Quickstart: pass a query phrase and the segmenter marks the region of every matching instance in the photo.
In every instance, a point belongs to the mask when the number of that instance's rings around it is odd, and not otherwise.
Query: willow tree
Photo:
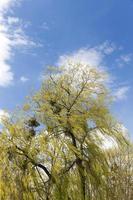
[[[109,171],[108,161],[106,151],[104,147],[103,138],[114,141],[117,148],[125,142],[123,134],[118,130],[116,121],[112,115],[109,108],[111,102],[109,93],[107,89],[105,80],[107,76],[104,72],[86,65],[69,63],[66,67],[54,68],[44,76],[44,80],[39,91],[35,93],[26,105],[25,105],[21,114],[14,118],[4,121],[5,126],[0,136],[0,141],[1,145],[0,150],[0,193],[1,199],[24,199],[69,200],[105,200],[107,196],[107,179]]]
[[[108,157],[110,165],[110,172],[108,175],[107,181],[108,185],[107,192],[107,199],[110,200],[116,200],[120,199],[123,200],[127,199],[128,200],[132,200],[133,198],[133,157],[133,148],[132,144],[131,144],[122,149],[111,149],[113,150],[109,151],[109,155]]]

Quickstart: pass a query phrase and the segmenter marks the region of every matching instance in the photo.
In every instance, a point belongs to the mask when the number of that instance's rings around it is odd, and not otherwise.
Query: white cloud
[[[127,98],[127,94],[130,88],[129,86],[121,86],[123,87],[119,87],[114,93],[114,97],[116,101],[118,100],[122,100]]]
[[[77,51],[74,52],[70,54],[62,55],[60,56],[58,61],[57,64],[60,65],[67,65],[68,62],[77,63],[79,63],[92,66],[97,67],[101,66],[103,63],[104,57],[107,55],[111,54],[116,50],[116,46],[112,43],[110,43],[107,41],[100,45],[92,48],[82,48]]]
[[[20,18],[8,16],[8,12],[10,12],[12,7],[13,6],[20,2],[22,0],[0,0],[0,43],[1,41],[0,48],[0,87],[5,87],[9,85],[13,82],[14,76],[10,64],[11,58],[12,60],[13,52],[14,48],[22,46],[27,46],[27,47],[31,46],[35,46],[36,44],[32,41],[30,39],[25,33],[22,26],[21,22],[22,21],[18,19]]]
[[[7,32],[7,26],[5,24],[4,19],[4,15],[7,10],[11,4],[11,0],[1,0],[0,3],[0,42],[1,40],[0,50],[1,54],[0,52],[0,86],[6,86],[10,84],[12,82],[13,78],[13,73],[11,71],[10,67],[7,62],[10,59],[11,55],[11,49],[10,44],[11,46],[11,40],[10,40]]]
[[[71,54],[67,55],[60,56],[58,63],[58,65],[66,65],[69,61],[73,63],[76,63],[87,64],[91,66],[95,66],[96,67],[100,65],[102,61],[103,57],[103,56],[100,51],[99,53],[97,50],[96,50],[92,48],[88,49],[81,49]]]
[[[90,69],[96,69],[99,71],[106,72],[105,61],[105,57],[110,55],[111,54],[116,50],[116,46],[114,44],[107,41],[97,46],[88,48],[82,48],[74,52],[67,54],[61,55],[58,60],[57,63],[58,66],[63,66],[68,73],[72,73],[70,72],[73,67],[73,63],[76,67],[77,64],[77,70],[75,73],[75,83],[76,81],[77,80],[82,79],[82,75],[81,70],[83,73],[83,71],[89,74]],[[106,83],[109,82],[107,83],[111,82],[111,78],[108,76],[104,76],[100,81],[106,81]],[[79,65],[80,63],[80,67]]]
[[[8,29],[4,21],[3,22],[4,14],[5,12],[11,3],[11,1],[9,0],[3,0],[1,1],[0,2],[0,21],[1,25],[0,34],[0,42],[1,40],[0,50],[1,54],[0,55],[0,86],[6,86],[10,84],[12,82],[13,78],[13,72],[12,74],[11,69],[7,62],[10,59],[11,55],[11,41],[8,35]]]
[[[79,85],[83,83],[84,80],[87,80],[89,82],[94,82],[94,81],[98,83],[97,86],[92,88],[92,93],[99,92],[103,92],[104,89],[100,87],[103,82],[105,83],[106,82],[110,81],[108,76],[107,75],[104,65],[104,57],[112,53],[113,53],[114,49],[112,45],[112,44],[106,42],[98,46],[91,48],[93,47],[87,48],[82,48],[76,51],[69,54],[61,55],[58,60],[56,64],[59,66],[63,67],[63,73],[70,74],[71,77],[72,75],[73,85],[72,83],[73,87],[81,88],[80,87]],[[100,75],[95,79],[94,75],[94,71]]]
[[[21,76],[20,79],[20,81],[24,83],[30,80],[26,77],[25,76]]]
[[[6,8],[7,10],[8,8],[11,4],[12,0],[1,0],[0,3],[0,10],[1,12],[5,12]]]

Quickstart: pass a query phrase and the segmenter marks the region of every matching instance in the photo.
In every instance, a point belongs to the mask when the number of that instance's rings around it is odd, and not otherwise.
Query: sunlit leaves
[[[105,82],[106,74],[89,66],[84,66],[80,64],[74,65],[70,63],[68,68],[64,67],[52,69],[49,74],[45,77],[40,90],[31,97],[28,103],[24,105],[22,111],[17,112],[13,117],[4,122],[4,128],[0,137],[0,199],[28,200],[32,199],[39,200],[107,200],[105,199],[113,200],[113,196],[108,188],[113,186],[111,180],[113,174],[110,167],[112,161],[110,160],[112,155],[108,155],[108,149],[103,148],[102,141],[104,137],[111,138],[121,147],[126,146],[126,140],[117,127],[118,122],[113,117],[109,110],[110,100],[109,94]],[[115,150],[116,146],[112,146],[112,149]]]

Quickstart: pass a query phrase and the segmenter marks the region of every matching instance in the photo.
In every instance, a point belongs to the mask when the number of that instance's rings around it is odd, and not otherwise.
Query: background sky
[[[133,77],[133,0],[0,0],[0,114],[2,114],[4,110],[13,110],[16,106],[21,104],[25,101],[25,97],[34,90],[36,90],[41,85],[41,76],[48,65],[55,65],[64,63],[67,57],[68,58],[100,67],[104,67],[110,74],[110,87],[115,98],[114,106],[112,110],[119,120],[121,122],[126,126],[133,138]]]

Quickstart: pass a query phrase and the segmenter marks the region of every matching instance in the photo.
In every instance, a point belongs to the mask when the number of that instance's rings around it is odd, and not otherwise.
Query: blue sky
[[[133,135],[133,115],[132,111],[133,103],[133,27],[133,0],[55,0],[0,0],[0,42],[1,40],[0,50],[0,113],[3,109],[12,110],[18,105],[22,104],[25,100],[25,96],[29,95],[32,91],[38,89],[41,83],[41,76],[45,68],[49,65],[62,64],[66,58],[77,59],[83,62],[95,65],[98,67],[104,67],[110,74],[110,86],[115,99],[113,110],[114,113],[120,121],[128,128],[130,133]]]

